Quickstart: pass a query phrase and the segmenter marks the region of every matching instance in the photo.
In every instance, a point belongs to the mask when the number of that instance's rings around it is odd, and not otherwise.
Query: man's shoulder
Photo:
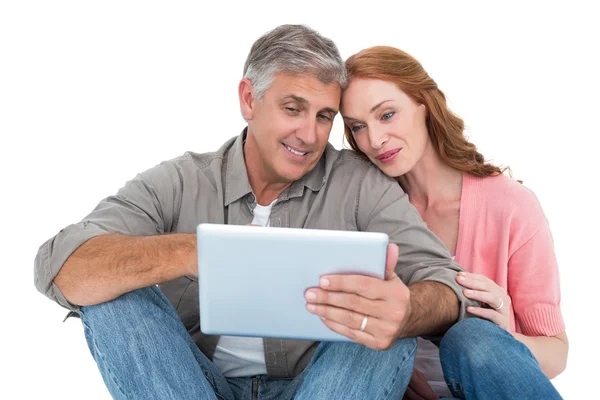
[[[356,152],[352,150],[346,149],[339,149],[334,148],[332,144],[328,144],[326,151],[326,156],[331,159],[338,163],[342,163],[344,162],[349,163],[360,164],[366,167],[373,165],[368,159]]]
[[[360,172],[365,172],[373,168],[377,169],[369,160],[352,150],[345,149],[337,150],[333,146],[329,145],[326,151],[327,162],[330,172],[334,172],[338,173],[343,172],[350,172],[353,174]]]
[[[226,142],[216,151],[200,153],[191,151],[187,151],[177,157],[164,161],[161,164],[169,165],[178,170],[202,170],[208,168],[215,163],[221,164],[226,161],[227,152],[236,138],[235,137],[230,139]]]
[[[327,149],[328,180],[336,181],[343,185],[347,190],[365,188],[376,188],[376,192],[385,191],[391,186],[398,187],[401,193],[400,186],[391,178],[384,174],[381,170],[365,157],[352,150],[345,149],[337,150],[332,148],[332,150]]]
[[[185,152],[179,156],[165,160],[138,174],[138,178],[148,182],[155,187],[161,189],[166,189],[170,188],[174,185],[182,185],[186,182],[197,181],[198,175],[204,175],[211,181],[219,178],[221,175],[222,164],[226,158],[227,151],[234,139],[229,139],[219,150],[212,152],[200,153],[189,151]]]

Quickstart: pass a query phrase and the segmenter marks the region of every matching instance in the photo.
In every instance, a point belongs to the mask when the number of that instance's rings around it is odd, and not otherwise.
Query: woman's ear
[[[417,103],[418,105],[418,112],[424,121],[426,120],[428,115],[428,111],[427,106],[423,103]]]

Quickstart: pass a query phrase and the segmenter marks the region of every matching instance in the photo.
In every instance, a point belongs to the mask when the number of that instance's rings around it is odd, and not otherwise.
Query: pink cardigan
[[[530,336],[553,336],[565,330],[560,307],[560,291],[558,266],[553,247],[553,241],[548,222],[534,193],[518,182],[505,175],[485,178],[476,178],[464,173],[463,180],[458,239],[456,251],[456,261],[468,271],[485,275],[507,290],[512,300],[511,315],[511,330]]]

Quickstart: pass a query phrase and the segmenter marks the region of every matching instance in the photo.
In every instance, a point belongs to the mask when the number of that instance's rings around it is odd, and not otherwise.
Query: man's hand
[[[400,335],[410,312],[410,293],[408,288],[400,279],[395,272],[398,256],[398,247],[394,244],[388,244],[386,266],[384,280],[367,276],[355,275],[333,275],[321,277],[320,287],[308,289],[305,293],[308,311],[321,317],[325,325],[332,330],[368,347],[377,350],[389,349]]]

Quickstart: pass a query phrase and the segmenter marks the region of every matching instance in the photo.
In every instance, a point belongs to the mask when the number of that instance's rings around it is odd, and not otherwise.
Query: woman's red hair
[[[443,161],[451,167],[477,177],[491,176],[503,173],[507,169],[498,167],[486,162],[482,154],[477,151],[476,146],[468,141],[464,135],[464,122],[448,108],[444,94],[430,77],[418,61],[404,51],[392,47],[382,46],[377,46],[363,50],[349,58],[346,62],[349,82],[357,78],[376,79],[391,82],[418,103],[425,105],[427,110],[426,125],[432,143]],[[352,149],[362,154],[349,128],[345,125],[345,136]]]

